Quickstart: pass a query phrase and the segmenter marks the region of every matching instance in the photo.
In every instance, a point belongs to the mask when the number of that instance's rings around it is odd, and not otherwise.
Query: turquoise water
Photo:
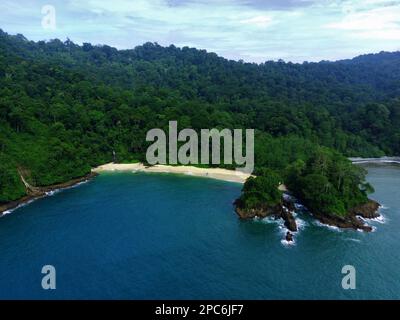
[[[295,237],[296,245],[288,246],[281,242],[284,231],[278,223],[263,221],[238,221],[231,204],[240,193],[241,185],[209,179],[162,174],[148,174],[112,173],[102,175],[90,182],[34,202],[0,219],[0,298],[62,299],[66,298],[95,299],[301,299],[400,299],[400,231],[400,168],[392,166],[369,166],[369,179],[376,188],[375,198],[388,208],[382,210],[385,223],[375,222],[376,232],[368,234],[355,231],[337,231],[317,224],[311,219],[300,214],[296,217],[303,227]],[[57,269],[57,290],[46,290],[41,289],[42,266],[51,264]],[[344,290],[341,286],[341,268],[348,263],[356,268],[356,290]]]

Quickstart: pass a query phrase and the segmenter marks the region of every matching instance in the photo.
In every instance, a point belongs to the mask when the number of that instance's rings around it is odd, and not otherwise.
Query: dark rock
[[[362,230],[366,232],[371,232],[373,228],[356,216],[360,216],[364,218],[375,218],[379,216],[378,210],[381,205],[374,200],[370,200],[366,203],[358,206],[350,210],[346,216],[342,216],[323,214],[317,212],[313,212],[312,215],[322,223],[328,225],[346,229]],[[298,231],[297,223],[292,213],[295,209],[295,198],[286,197],[285,196],[280,204],[273,206],[261,206],[257,208],[249,209],[244,209],[240,207],[240,203],[235,202],[235,208],[237,213],[241,219],[264,218],[270,216],[276,219],[283,218],[285,227],[289,230],[288,233],[294,232]]]
[[[290,211],[292,211],[292,212],[296,210],[295,205],[295,201],[291,198],[284,198],[283,201],[284,206]]]
[[[241,208],[235,201],[235,210],[238,215],[241,219],[251,219],[256,217],[259,218],[264,218],[268,216],[280,216],[282,211],[281,206],[280,204],[273,206],[261,206],[257,208],[247,209]]]
[[[294,238],[293,240],[293,234],[288,231],[287,230],[286,236],[285,238],[287,242],[293,242]]]
[[[379,210],[380,204],[374,200],[370,200],[366,203],[358,206],[354,208],[349,211],[353,216],[358,215],[364,218],[366,218],[370,219],[379,217],[378,208]]]
[[[294,218],[292,213],[286,208],[284,207],[282,211],[281,218],[285,221],[284,226],[285,224],[286,228],[293,232],[295,232],[298,230],[295,218]]]
[[[276,219],[283,219],[285,227],[290,231],[288,231],[289,237],[293,235],[289,232],[295,232],[298,230],[295,218],[293,216],[292,212],[288,210],[288,208],[282,204],[280,204],[273,206],[261,206],[257,208],[248,209],[244,209],[240,207],[240,202],[239,204],[236,200],[235,205],[235,210],[238,215],[241,219],[252,219],[256,217],[259,218],[264,218],[270,216]]]
[[[378,210],[380,206],[375,200],[370,200],[366,203],[358,206],[350,210],[347,215],[343,217],[331,215],[323,215],[316,213],[313,214],[318,220],[327,225],[336,226],[340,228],[349,228],[362,230],[366,232],[372,231],[372,227],[368,225],[363,221],[356,216],[360,216],[366,218],[375,218],[379,216]]]
[[[366,232],[368,232],[372,231],[372,227],[367,225],[361,220],[359,219],[355,216],[349,213],[346,217],[342,217],[338,216],[314,213],[313,212],[314,217],[318,219],[321,223],[332,226],[335,226],[344,229],[353,229],[358,230],[356,229],[362,230]]]

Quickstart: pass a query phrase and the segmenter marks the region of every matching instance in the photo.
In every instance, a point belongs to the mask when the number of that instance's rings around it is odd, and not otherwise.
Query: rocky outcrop
[[[294,241],[293,234],[289,231],[287,231],[285,239],[287,242],[292,242]]]
[[[294,233],[298,231],[298,227],[293,213],[299,210],[309,213],[323,224],[336,227],[343,229],[348,229],[361,230],[365,232],[370,232],[374,229],[366,223],[364,219],[371,219],[379,217],[379,211],[380,205],[378,202],[369,199],[366,203],[359,205],[349,210],[347,214],[342,216],[330,214],[308,211],[306,207],[302,206],[297,199],[287,192],[283,194],[282,201],[278,204],[273,206],[263,205],[256,208],[248,209],[242,208],[240,200],[235,201],[235,208],[236,212],[241,219],[247,219],[271,217],[284,220],[284,225],[287,229],[284,239],[289,243],[294,241]]]
[[[321,214],[317,212],[313,212],[312,215],[322,223],[327,225],[334,226],[339,228],[348,229],[363,230],[361,231],[369,232],[373,230],[373,228],[365,223],[360,217],[368,219],[379,217],[379,213],[380,203],[370,199],[365,203],[357,206],[352,209],[344,216]],[[290,211],[295,211],[295,207],[296,199],[284,198],[285,207],[290,208]]]
[[[348,214],[344,217],[337,216],[331,215],[324,215],[316,213],[313,213],[314,217],[318,219],[322,223],[329,225],[334,226],[341,228],[360,230],[367,232],[369,232],[373,230],[371,226],[367,225],[364,221],[359,218],[359,216],[368,219],[376,218],[380,216],[378,211],[380,207],[379,203],[373,200],[369,199],[365,204],[361,204],[349,210]]]
[[[296,199],[292,197],[285,195],[285,197],[283,199],[283,203],[284,205],[289,211],[294,212],[296,209],[295,205],[296,201]]]
[[[284,224],[287,229],[293,232],[297,232],[298,228],[297,227],[296,221],[291,211],[286,207],[282,207],[281,217],[285,222]]]
[[[312,215],[322,223],[327,225],[334,226],[339,228],[361,230],[367,232],[369,232],[373,230],[371,226],[367,225],[360,217],[367,219],[379,217],[379,211],[380,204],[374,200],[370,200],[364,204],[359,205],[350,210],[346,216],[342,216],[322,214],[313,211]],[[242,209],[236,203],[236,211],[240,218],[245,219],[249,219],[257,217],[260,218],[271,216],[277,219],[283,219],[285,227],[288,229],[287,237],[293,237],[292,232],[296,232],[298,229],[297,224],[292,212],[295,212],[295,207],[296,199],[289,197],[284,197],[279,205],[271,206],[265,206],[253,209]]]
[[[241,208],[239,203],[236,200],[235,204],[235,208],[236,212],[241,219],[265,218],[270,216],[276,219],[283,219],[285,227],[289,230],[288,231],[285,238],[287,242],[293,242],[293,234],[290,232],[297,232],[298,229],[296,221],[292,213],[295,209],[294,202],[283,199],[281,203],[273,206],[269,206],[265,205],[257,208],[247,209]]]
[[[338,227],[344,229],[353,229],[358,230],[358,229],[363,231],[368,232],[372,231],[372,227],[367,225],[361,220],[354,215],[350,214],[349,214],[345,217],[330,215],[314,213],[312,215],[322,223],[328,225]]]
[[[364,218],[371,219],[379,217],[378,209],[380,208],[380,204],[379,203],[375,201],[370,199],[367,203],[357,206],[348,212],[354,216],[360,216]]]
[[[256,208],[247,209],[241,208],[235,204],[236,206],[235,210],[238,215],[242,219],[265,218],[269,216],[275,216],[279,211],[279,215],[280,215],[281,207],[280,205],[272,206],[267,206],[267,205]]]

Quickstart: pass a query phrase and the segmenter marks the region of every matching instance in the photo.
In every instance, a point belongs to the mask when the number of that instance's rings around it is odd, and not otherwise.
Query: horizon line
[[[57,37],[53,38],[38,40],[34,40],[27,38],[24,34],[20,33],[11,33],[7,31],[0,27],[0,32],[2,32],[9,36],[14,37],[21,36],[28,41],[36,44],[40,42],[50,43],[50,42],[58,40],[64,44],[69,41],[73,44],[79,47],[83,47],[84,44],[90,44],[91,46],[99,48],[104,47],[109,47],[118,51],[118,52],[129,51],[133,51],[140,47],[142,47],[147,44],[151,44],[165,49],[171,47],[181,50],[186,49],[184,48],[193,49],[199,51],[205,51],[206,54],[214,54],[219,58],[231,62],[256,65],[261,65],[270,62],[301,65],[306,64],[331,63],[350,61],[360,57],[372,55],[385,54],[393,54],[400,53],[400,50],[390,51],[381,50],[377,52],[364,53],[354,56],[346,58],[334,60],[323,59],[314,61],[312,60],[305,60],[301,62],[297,62],[281,59],[283,58],[265,60],[262,62],[246,61],[243,59],[236,59],[228,58],[220,54],[205,48],[194,47],[186,46],[177,46],[171,42],[169,45],[162,45],[157,42],[147,41],[133,47],[127,48],[121,48],[103,43],[99,43],[95,44],[90,42],[74,42],[71,38],[67,36],[65,40],[61,39]]]

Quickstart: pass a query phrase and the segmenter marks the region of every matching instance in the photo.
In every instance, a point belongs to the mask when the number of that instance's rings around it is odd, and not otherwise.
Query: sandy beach
[[[130,171],[160,173],[169,173],[190,175],[194,176],[205,177],[232,182],[244,183],[250,175],[239,171],[217,168],[201,168],[190,166],[179,166],[157,165],[146,167],[141,163],[123,164],[109,163],[93,169],[92,171],[98,173],[104,172],[121,171]]]

